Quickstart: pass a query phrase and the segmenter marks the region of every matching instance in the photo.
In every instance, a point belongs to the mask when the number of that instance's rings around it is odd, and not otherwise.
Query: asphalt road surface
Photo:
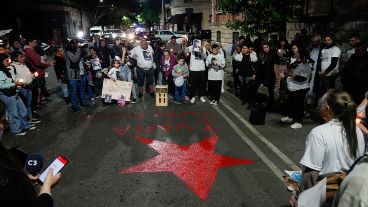
[[[19,146],[30,153],[41,153],[44,157],[44,168],[61,153],[71,161],[62,172],[62,179],[54,189],[53,194],[56,207],[95,206],[174,207],[226,207],[287,206],[289,194],[282,182],[283,170],[300,170],[299,161],[302,155],[306,136],[316,123],[308,119],[304,120],[303,129],[293,130],[279,121],[281,115],[274,113],[267,113],[265,125],[253,126],[248,122],[249,110],[240,105],[240,101],[227,91],[222,96],[221,103],[217,106],[201,103],[177,105],[171,102],[168,107],[156,107],[154,100],[147,95],[136,104],[130,104],[124,107],[113,104],[105,105],[99,102],[91,109],[82,108],[82,112],[74,113],[59,97],[58,93],[52,94],[54,101],[41,110],[42,120],[36,131],[30,132],[24,137],[13,137],[8,134],[4,135],[3,142],[8,146]]]

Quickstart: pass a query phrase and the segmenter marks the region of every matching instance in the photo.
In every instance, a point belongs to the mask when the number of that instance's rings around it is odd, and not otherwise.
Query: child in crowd
[[[113,60],[112,63],[112,67],[109,71],[107,75],[108,77],[114,81],[122,79],[120,77],[120,67],[121,65],[119,60]]]
[[[136,103],[137,99],[137,93],[135,85],[133,82],[132,75],[134,72],[135,63],[134,65],[134,59],[130,58],[128,58],[125,64],[121,66],[120,74],[123,81],[131,82],[132,84],[132,98],[130,102],[131,103],[133,104]]]
[[[220,97],[221,93],[221,89],[223,77],[223,69],[225,66],[225,61],[224,56],[220,53],[219,52],[219,47],[217,44],[213,44],[212,47],[212,53],[208,55],[207,59],[206,60],[206,66],[209,68],[208,73],[208,89],[212,99],[210,103],[211,104],[216,106],[219,102]]]
[[[173,70],[172,71],[172,76],[174,77],[175,91],[175,95],[176,103],[179,104],[183,103],[184,98],[185,100],[186,90],[186,79],[189,75],[189,71],[188,67],[185,62],[183,56],[178,56],[177,61],[178,64],[174,66]]]

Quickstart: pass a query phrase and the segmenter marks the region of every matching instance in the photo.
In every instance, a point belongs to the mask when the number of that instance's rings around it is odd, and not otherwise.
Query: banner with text
[[[123,96],[125,100],[126,101],[130,101],[130,97],[133,83],[124,81],[120,81],[118,80],[114,81],[110,79],[104,79],[102,92],[102,96],[101,97],[106,99],[107,98],[117,100],[122,98]]]

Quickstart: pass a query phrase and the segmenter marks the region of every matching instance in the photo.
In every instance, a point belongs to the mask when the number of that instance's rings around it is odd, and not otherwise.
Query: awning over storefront
[[[170,17],[167,21],[167,23],[172,24],[183,24],[185,20],[186,14],[184,13],[182,14],[177,14]]]
[[[184,24],[186,20],[186,15],[188,14],[184,13],[181,13],[183,14],[177,14],[170,17],[167,21],[167,23],[172,24]],[[202,13],[194,13],[191,18],[192,23],[201,22],[202,20]]]

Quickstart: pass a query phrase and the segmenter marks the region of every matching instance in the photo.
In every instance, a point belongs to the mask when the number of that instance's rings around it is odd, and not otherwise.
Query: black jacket
[[[54,57],[55,63],[54,67],[57,79],[61,79],[64,82],[68,80],[66,65],[65,58],[63,57],[56,56]]]
[[[235,61],[236,67],[239,71],[238,74],[241,76],[248,77],[252,77],[255,73],[255,64],[251,62],[251,60],[250,55],[243,55],[243,57],[241,61]]]

